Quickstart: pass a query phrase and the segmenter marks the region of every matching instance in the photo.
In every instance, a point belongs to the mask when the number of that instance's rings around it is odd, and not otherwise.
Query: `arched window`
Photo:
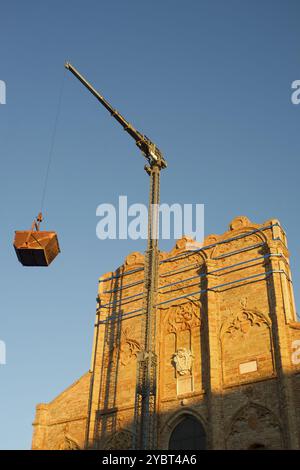
[[[206,437],[204,429],[201,423],[196,419],[191,416],[185,416],[181,422],[176,426],[172,433],[170,437],[169,444],[169,450],[204,450],[206,447]]]

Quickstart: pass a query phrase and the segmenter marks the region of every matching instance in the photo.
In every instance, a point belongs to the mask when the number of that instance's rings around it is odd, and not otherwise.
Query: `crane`
[[[134,417],[135,425],[135,439],[133,445],[134,449],[156,449],[156,392],[157,358],[155,349],[156,335],[156,301],[158,277],[159,250],[158,243],[158,220],[160,196],[160,171],[168,166],[161,151],[148,137],[137,130],[82,76],[74,66],[67,62],[65,66],[99,101],[109,112],[113,117],[133,139],[147,161],[144,168],[150,178],[150,186],[148,208],[148,233],[147,248],[145,256],[144,281],[144,313],[142,317],[142,348],[137,360],[137,376]]]

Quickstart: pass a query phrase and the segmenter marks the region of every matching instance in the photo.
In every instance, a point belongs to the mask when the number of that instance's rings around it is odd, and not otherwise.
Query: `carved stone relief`
[[[55,444],[54,449],[63,450],[80,450],[80,446],[73,436],[70,435],[69,430],[69,426],[70,425],[66,424],[63,429],[62,432],[58,433],[57,441]]]
[[[200,308],[199,303],[195,302],[187,302],[180,305],[175,306],[170,308],[168,314],[168,318],[167,333],[177,332],[179,331],[190,330],[195,327],[200,326],[201,322],[200,317]]]
[[[185,375],[190,374],[192,369],[192,365],[194,357],[192,353],[189,349],[185,348],[181,348],[177,350],[177,351],[173,356],[173,361],[177,374],[181,375],[181,376]]]
[[[135,334],[133,329],[129,327],[125,327],[121,332],[121,337],[119,343],[108,351],[105,356],[104,361],[108,364],[117,364],[117,360],[121,366],[127,366],[132,360],[136,359],[138,353],[141,349],[140,343],[134,338]]]
[[[241,297],[239,303],[239,311],[237,314],[233,314],[231,310],[227,308],[224,316],[224,320],[221,327],[221,339],[224,339],[224,336],[230,337],[232,339],[244,339],[251,327],[255,326],[259,327],[264,326],[270,328],[270,322],[268,318],[264,314],[260,312],[256,309],[248,309],[248,297]]]
[[[250,403],[238,412],[233,419],[231,424],[227,439],[227,449],[246,449],[258,441],[265,445],[266,449],[270,447],[280,449],[282,445],[282,441],[280,425],[276,417],[265,407],[252,403]]]
[[[133,433],[128,430],[125,429],[117,431],[113,436],[110,436],[106,441],[103,447],[103,449],[108,450],[128,450],[132,449],[133,443],[133,437],[134,437]]]
[[[232,340],[243,340],[251,328],[255,326],[258,327],[265,326],[269,327],[268,323],[264,316],[258,313],[247,310],[242,310],[244,311],[239,312],[236,316],[225,323],[222,328],[221,333],[222,338],[226,335],[228,340],[228,336]]]
[[[245,382],[261,376],[268,376],[273,374],[274,368],[272,347],[271,326],[269,318],[259,311],[247,308],[247,299],[243,298],[240,302],[240,307],[238,313],[225,316],[220,332],[223,378],[226,384]]]
[[[212,251],[212,258],[216,258],[221,257],[226,254],[233,253],[238,250],[244,247],[245,246],[245,242],[241,239],[237,239],[228,242],[219,244],[214,247]],[[247,246],[256,245],[262,243],[262,239],[259,236],[255,235],[250,235],[246,237],[247,241]],[[226,236],[226,238],[230,238],[230,236]]]

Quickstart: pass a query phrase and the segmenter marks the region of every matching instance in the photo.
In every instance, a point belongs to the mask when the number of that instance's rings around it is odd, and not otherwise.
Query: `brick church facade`
[[[187,238],[180,239],[171,253],[160,253],[156,330],[156,352],[158,357],[157,396],[157,449],[202,449],[300,449],[300,326],[296,316],[286,236],[278,220],[270,220],[261,225],[252,223],[245,217],[237,217],[231,223],[228,231],[221,235],[207,236],[201,249],[192,249],[192,241]],[[100,278],[91,365],[90,370],[49,404],[37,404],[32,445],[32,449],[131,449],[134,436],[134,415],[137,357],[141,349],[141,320],[143,309],[144,256],[137,252],[129,255],[122,266]]]

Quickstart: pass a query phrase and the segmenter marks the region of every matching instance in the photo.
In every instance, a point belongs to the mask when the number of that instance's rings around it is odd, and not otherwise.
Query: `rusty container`
[[[15,231],[14,246],[18,259],[23,266],[49,266],[50,264],[59,253],[60,251],[58,240],[56,232],[33,230],[25,231]]]

